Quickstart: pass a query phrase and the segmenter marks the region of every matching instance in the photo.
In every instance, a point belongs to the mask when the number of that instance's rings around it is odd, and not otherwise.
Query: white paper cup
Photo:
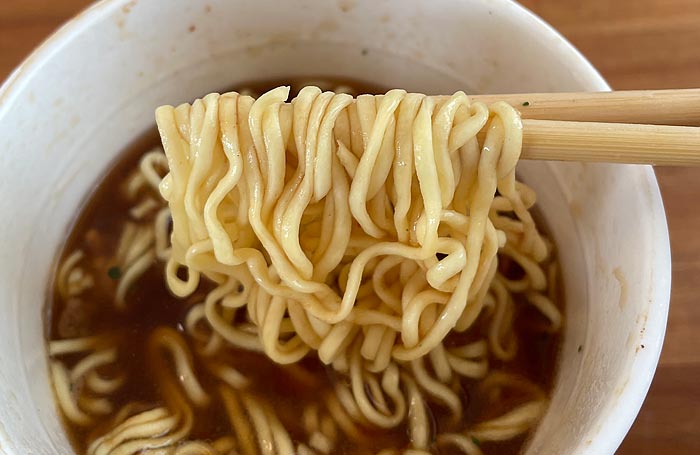
[[[429,93],[449,93],[461,89],[474,93],[593,90],[607,90],[607,84],[581,55],[546,24],[516,4],[503,0],[422,1],[378,0],[304,0],[284,3],[271,0],[210,0],[205,3],[186,0],[115,0],[98,3],[56,33],[13,74],[0,91],[0,240],[0,453],[11,455],[72,453],[57,416],[47,373],[42,315],[52,264],[83,199],[124,146],[153,123],[153,108],[164,103],[174,104],[245,81],[306,75],[352,77]],[[658,360],[666,324],[670,287],[670,251],[662,200],[650,167],[522,162],[519,175],[537,190],[540,207],[559,248],[567,297],[565,338],[552,402],[526,453],[612,455],[631,425],[646,394]]]

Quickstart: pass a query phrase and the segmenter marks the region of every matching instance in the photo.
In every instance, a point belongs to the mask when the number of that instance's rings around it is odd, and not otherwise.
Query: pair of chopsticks
[[[597,92],[585,93],[544,93],[470,96],[472,100],[488,104],[501,100],[507,102],[520,111],[523,121],[523,159],[665,165],[700,165],[700,89],[677,89],[673,90]]]

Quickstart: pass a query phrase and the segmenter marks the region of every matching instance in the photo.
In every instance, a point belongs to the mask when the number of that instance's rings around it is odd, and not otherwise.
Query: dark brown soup
[[[186,299],[175,298],[164,282],[164,263],[154,251],[158,239],[136,231],[153,223],[164,206],[155,188],[133,177],[143,155],[160,145],[156,130],[150,130],[127,149],[98,182],[82,208],[61,253],[46,307],[46,336],[53,352],[51,359],[59,405],[70,440],[77,454],[91,453],[88,446],[111,428],[144,411],[173,404],[159,379],[170,367],[154,357],[153,340],[155,331],[182,344],[207,398],[205,405],[192,406],[194,420],[185,440],[203,442],[186,454],[198,454],[217,446],[224,453],[254,453],[255,440],[231,442],[231,414],[226,401],[219,398],[217,377],[212,374],[212,365],[230,365],[247,378],[250,400],[269,403],[294,442],[312,445],[316,450],[308,453],[322,453],[323,442],[309,443],[307,425],[313,425],[312,409],[325,409],[324,402],[334,389],[338,374],[310,355],[291,367],[276,364],[262,354],[229,347],[218,351],[216,358],[205,361],[196,352],[203,347],[186,332],[187,315],[213,285],[203,281],[198,291]],[[490,356],[489,369],[520,377],[548,395],[551,390],[561,335],[548,331],[548,321],[518,294],[513,294],[513,340],[518,346],[516,357],[506,363]],[[433,437],[446,431],[454,431],[503,414],[522,402],[528,387],[491,396],[482,392],[480,381],[461,378],[450,386],[459,393],[464,409],[460,423],[451,422],[448,408],[430,403]],[[403,424],[386,431],[363,425],[361,442],[354,442],[341,425],[328,433],[337,434],[332,453],[348,454],[375,453],[387,447],[400,451],[408,448],[407,427]],[[531,430],[500,441],[483,441],[471,436],[472,442],[486,454],[518,454]],[[484,314],[466,335],[451,335],[445,346],[489,336]],[[325,90],[347,85],[358,93],[381,93],[380,88],[357,81],[328,81]],[[500,257],[499,270],[503,276],[517,280],[523,272],[515,262]],[[256,95],[279,84],[275,82],[245,85]],[[549,296],[561,310],[563,304],[559,289],[551,288]],[[452,453],[453,448],[438,446],[434,439],[431,446],[434,453]],[[132,223],[134,233],[130,242],[124,240],[126,223]],[[118,286],[131,275],[137,276],[125,291]],[[73,347],[51,343],[62,340],[80,340]],[[60,391],[60,371],[64,371],[67,387]],[[318,419],[323,427],[323,413],[319,410]],[[114,304],[120,291],[122,304]],[[291,84],[296,92],[302,81]],[[181,381],[186,374],[178,370]],[[88,356],[95,362],[90,368]],[[550,272],[557,273],[553,263]]]

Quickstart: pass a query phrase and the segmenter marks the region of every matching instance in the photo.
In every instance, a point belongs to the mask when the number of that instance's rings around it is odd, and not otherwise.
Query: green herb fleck
[[[120,268],[118,266],[114,266],[109,268],[107,273],[110,278],[114,280],[118,280],[121,276],[122,273]]]
[[[578,351],[580,354],[582,351],[583,347],[584,346],[580,345],[579,344],[577,352]]]
[[[471,436],[471,439],[473,443],[479,447],[481,446],[481,441],[477,438],[475,436]]]
[[[361,51],[361,55],[366,56],[369,52],[369,50],[365,48],[364,47]]]
[[[522,103],[522,106],[526,106],[526,107],[530,105],[529,101],[526,101]]]

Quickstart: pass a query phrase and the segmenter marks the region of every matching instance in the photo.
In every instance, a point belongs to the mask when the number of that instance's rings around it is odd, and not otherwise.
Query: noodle
[[[148,374],[155,382],[153,399],[142,401],[120,395],[133,370],[125,368],[120,334],[54,338],[49,345],[50,369],[59,408],[71,424],[92,429],[84,444],[86,455],[324,454],[349,453],[424,455],[445,449],[469,455],[484,455],[481,445],[525,436],[546,411],[547,395],[529,380],[491,367],[515,360],[520,347],[513,327],[524,304],[541,315],[545,334],[559,331],[564,321],[556,302],[556,266],[549,241],[540,234],[530,212],[536,201],[534,192],[514,178],[523,136],[518,112],[505,103],[475,104],[462,92],[439,98],[397,90],[354,98],[350,87],[337,87],[334,93],[307,86],[289,103],[290,87],[278,87],[255,98],[242,93],[211,94],[190,104],[160,107],[155,114],[163,146],[146,153],[121,186],[129,207],[114,249],[102,260],[76,248],[59,265],[55,284],[61,300],[101,301],[103,287],[117,314],[130,314],[149,304],[134,297],[154,265],[163,271],[169,291],[182,301],[177,326],[148,326],[144,332]],[[256,371],[261,354],[281,366],[287,379],[304,390],[294,411],[276,404],[263,374]],[[202,434],[196,419],[212,410],[219,417],[215,434]],[[470,392],[488,413],[473,415]],[[329,371],[328,388],[318,374],[321,363]],[[106,269],[113,282],[106,286],[98,279]]]
[[[235,93],[209,95],[190,106],[158,108],[157,119],[170,170],[161,183],[161,192],[170,205],[173,221],[173,251],[167,271],[168,284],[177,295],[188,295],[200,273],[219,283],[227,276],[226,288],[234,288],[230,278],[242,283],[258,282],[261,287],[249,290],[249,301],[259,309],[251,322],[257,326],[263,351],[277,362],[295,363],[312,348],[326,364],[334,361],[352,341],[351,337],[373,336],[362,351],[366,360],[377,360],[381,338],[394,341],[389,355],[399,361],[415,360],[438,346],[453,327],[465,332],[479,313],[490,281],[498,247],[504,247],[492,221],[505,218],[491,209],[496,189],[517,218],[510,222],[519,232],[508,231],[514,244],[505,251],[527,270],[535,290],[543,289],[542,271],[536,264],[549,255],[528,211],[517,184],[514,171],[522,139],[519,117],[505,102],[488,107],[470,101],[461,91],[445,102],[395,89],[378,97],[362,95],[354,103],[351,97],[307,87],[289,104],[284,104],[289,88],[279,87],[255,100]],[[395,266],[411,263],[424,283],[413,290],[400,280],[392,292],[382,286],[382,276]],[[363,144],[343,143],[340,139],[352,134],[338,117],[346,112],[359,121],[349,129],[359,129]],[[207,314],[218,333],[233,344],[244,342],[210,310]],[[336,149],[358,158],[351,178],[346,174]],[[280,344],[281,328],[288,323],[298,335]],[[222,217],[224,213],[239,213],[241,206],[248,207],[248,219]],[[377,260],[372,281],[363,284],[364,272]],[[460,161],[476,162],[476,175],[464,171]],[[479,153],[476,134],[485,128],[484,150]],[[188,271],[187,285],[174,272],[183,265]],[[365,238],[363,250],[354,255],[351,244]],[[302,226],[310,247],[304,247],[300,234]],[[377,370],[387,366],[387,358],[381,358]],[[467,195],[463,201],[453,199],[456,193]],[[403,182],[400,187],[392,186],[392,180]],[[414,172],[404,170],[408,161]],[[357,326],[372,330],[354,331]]]

